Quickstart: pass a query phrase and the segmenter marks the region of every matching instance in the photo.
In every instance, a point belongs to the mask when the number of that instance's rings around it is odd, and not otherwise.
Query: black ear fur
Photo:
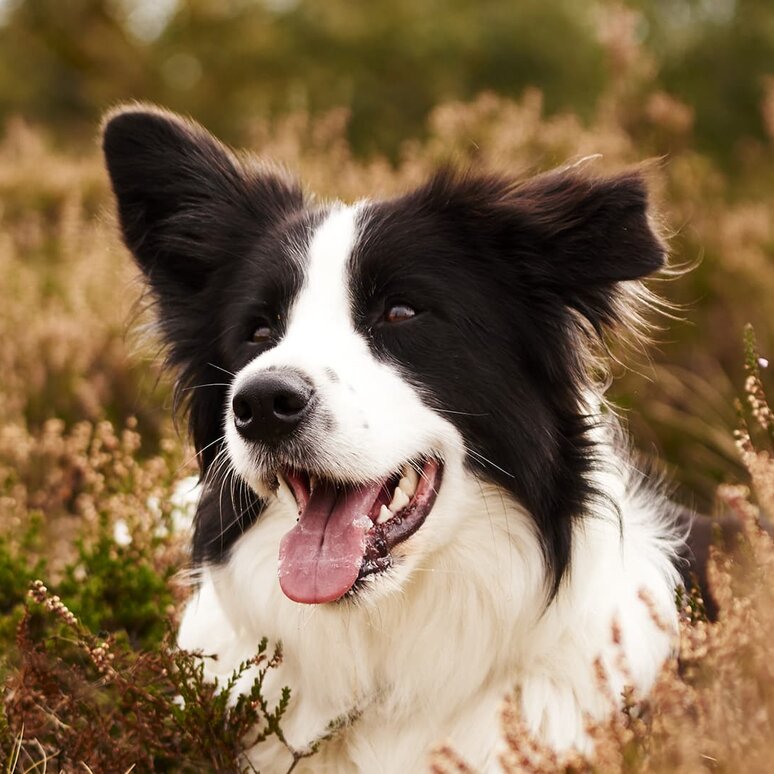
[[[519,232],[526,234],[538,253],[537,259],[524,262],[525,279],[561,300],[589,321],[596,332],[621,320],[620,283],[645,277],[665,267],[666,247],[654,230],[648,214],[648,196],[645,181],[639,172],[633,170],[611,178],[592,178],[574,172],[562,171],[538,177],[522,186],[517,193],[515,206],[518,214]]]
[[[545,281],[560,283],[569,281],[585,287],[642,278],[664,267],[666,249],[654,232],[648,218],[648,195],[644,179],[638,171],[632,171],[608,178],[593,178],[570,171],[560,171],[536,177],[514,191],[514,204],[519,226],[534,237],[545,252],[546,260],[539,268]]]
[[[154,107],[130,106],[110,112],[103,123],[103,149],[117,203],[122,232],[126,243],[163,303],[169,297],[199,291],[206,285],[212,271],[232,256],[235,247],[259,234],[268,224],[303,206],[303,196],[299,187],[277,171],[252,167],[242,163],[223,145],[199,125]]]
[[[442,213],[449,228],[457,232],[463,240],[472,241],[471,254],[493,249],[510,267],[510,275],[518,286],[532,288],[537,297],[561,301],[583,314],[597,329],[616,320],[615,283],[645,277],[665,266],[666,248],[653,229],[648,213],[648,195],[644,177],[636,170],[606,178],[596,178],[571,170],[559,170],[541,175],[519,184],[495,175],[460,175],[444,169],[414,195],[418,205]]]
[[[119,220],[124,239],[146,277],[158,303],[158,322],[168,349],[167,365],[179,368],[176,389],[177,401],[189,405],[189,421],[202,472],[209,468],[221,447],[212,441],[222,435],[221,418],[226,395],[224,387],[192,390],[193,385],[223,382],[223,374],[218,368],[217,333],[213,322],[218,310],[214,274],[228,270],[248,253],[269,228],[303,207],[303,194],[298,186],[279,171],[240,161],[200,125],[150,106],[129,106],[110,112],[103,123],[103,149],[118,207]]]

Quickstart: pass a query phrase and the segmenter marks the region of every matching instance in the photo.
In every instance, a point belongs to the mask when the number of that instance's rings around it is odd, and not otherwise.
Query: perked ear
[[[302,206],[303,196],[300,188],[279,172],[242,163],[224,146],[204,129],[193,122],[151,106],[134,105],[118,108],[107,115],[103,123],[103,149],[113,189],[117,198],[119,218],[124,240],[163,303],[169,296],[194,294],[206,285],[212,271],[230,258],[239,245],[256,236],[271,222]]]
[[[577,286],[589,287],[642,278],[665,266],[666,247],[654,232],[649,219],[647,187],[641,173],[634,171],[607,178],[594,178],[566,170],[538,176],[514,190],[513,205],[521,230],[533,238],[546,259],[531,266],[542,280],[550,284],[572,283]]]
[[[471,256],[492,251],[502,263],[499,269],[531,302],[542,304],[544,309],[568,307],[583,315],[597,331],[621,318],[619,282],[640,279],[665,266],[666,247],[654,231],[649,217],[647,188],[641,173],[636,170],[608,178],[591,177],[572,169],[550,172],[520,183],[494,175],[458,174],[446,168],[408,198],[411,206],[443,216],[447,229],[469,243]]]

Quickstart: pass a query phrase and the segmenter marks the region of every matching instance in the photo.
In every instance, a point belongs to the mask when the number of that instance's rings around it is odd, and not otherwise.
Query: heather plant
[[[0,674],[5,682],[0,729],[0,751],[8,758],[10,771],[45,771],[51,764],[64,772],[85,766],[94,771],[165,771],[240,770],[241,745],[275,736],[284,741],[279,723],[291,696],[285,690],[276,706],[269,706],[261,692],[265,674],[281,662],[280,647],[256,642],[256,653],[223,686],[204,682],[204,659],[171,648],[176,606],[185,594],[184,585],[171,583],[172,574],[185,563],[168,496],[173,477],[180,474],[179,458],[173,453],[138,461],[140,442],[133,422],[118,435],[106,421],[93,426],[82,421],[66,434],[61,423],[49,420],[36,444],[17,435],[2,452],[14,458],[16,476],[5,470],[6,487],[19,499],[38,498],[42,511],[52,517],[64,506],[74,509],[80,523],[71,529],[74,547],[58,557],[44,537],[44,518],[30,519],[26,534],[9,533],[0,539],[0,612]],[[234,684],[249,668],[255,676],[251,690],[230,704],[229,697]],[[315,750],[291,751],[298,760]],[[39,577],[53,578],[50,590]]]
[[[30,601],[18,627],[17,643],[22,658],[10,683],[10,695],[5,704],[6,726],[17,730],[16,753],[12,744],[9,754],[18,754],[18,763],[24,771],[45,770],[45,762],[51,760],[62,770],[74,770],[79,766],[95,771],[203,771],[241,771],[239,755],[242,743],[254,743],[275,735],[284,742],[279,723],[291,697],[285,690],[276,706],[270,707],[261,694],[265,675],[282,661],[279,647],[270,652],[266,640],[256,644],[256,656],[241,665],[230,680],[220,687],[205,681],[203,660],[171,648],[165,640],[152,650],[138,652],[121,645],[111,634],[96,634],[83,624],[61,600],[37,580],[30,585]],[[249,668],[257,672],[251,689],[231,705],[228,700],[235,683]],[[294,752],[299,760],[314,751]]]

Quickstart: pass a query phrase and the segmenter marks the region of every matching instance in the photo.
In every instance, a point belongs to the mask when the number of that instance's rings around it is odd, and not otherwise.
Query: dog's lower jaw
[[[281,594],[276,578],[276,554],[288,517],[272,506],[235,546],[227,563],[209,569],[197,599],[190,602],[179,637],[182,647],[221,652],[211,668],[227,673],[265,636],[283,643],[284,661],[266,685],[276,695],[285,684],[294,692],[283,730],[292,747],[302,749],[322,733],[330,721],[357,711],[361,716],[309,760],[310,772],[327,765],[337,771],[385,771],[422,770],[429,748],[447,739],[479,770],[496,769],[496,741],[500,736],[498,714],[503,696],[516,689],[526,726],[556,750],[591,750],[585,729],[586,717],[599,718],[613,710],[606,696],[619,696],[624,685],[632,681],[640,694],[646,694],[672,648],[676,619],[673,596],[676,583],[668,523],[658,515],[668,505],[655,494],[620,482],[623,535],[614,514],[599,514],[576,529],[571,572],[556,597],[545,610],[545,571],[531,518],[495,487],[460,486],[454,499],[440,498],[431,520],[413,538],[418,552],[434,527],[445,535],[443,547],[427,552],[417,566],[407,557],[404,571],[377,580],[357,604],[297,605]],[[248,754],[257,762],[278,752],[260,746]],[[446,534],[455,518],[445,510],[454,502],[458,508],[453,540]],[[601,665],[609,685],[600,687],[596,663]],[[213,631],[224,632],[222,644],[212,642]],[[652,610],[640,599],[641,590],[647,593]]]

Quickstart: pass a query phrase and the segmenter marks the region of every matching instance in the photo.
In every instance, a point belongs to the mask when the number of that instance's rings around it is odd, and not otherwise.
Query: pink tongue
[[[285,595],[294,601],[309,604],[330,602],[340,598],[351,589],[357,579],[365,552],[366,534],[373,524],[368,514],[382,485],[378,483],[336,490],[333,485],[321,482],[314,490],[296,526],[282,538],[279,554],[279,583]]]

